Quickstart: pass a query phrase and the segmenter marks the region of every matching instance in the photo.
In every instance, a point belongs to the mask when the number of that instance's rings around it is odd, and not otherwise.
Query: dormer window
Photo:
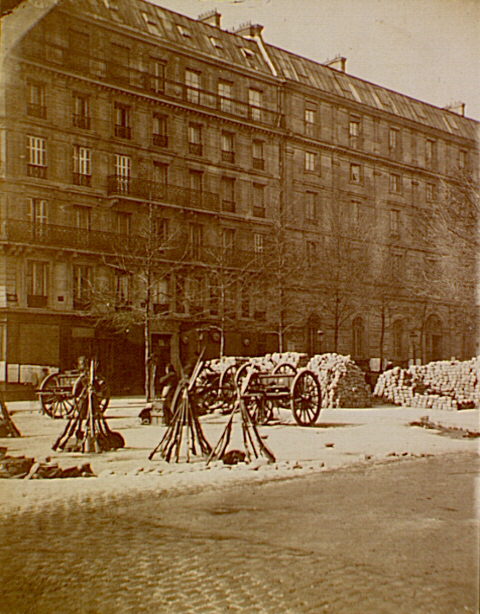
[[[187,38],[191,38],[191,34],[189,30],[185,27],[181,25],[177,24],[177,28],[179,32],[183,37]]]
[[[217,38],[213,36],[210,36],[209,38],[210,42],[214,48],[219,49],[223,49],[223,45],[222,45],[220,40]]]
[[[156,20],[146,12],[141,13],[145,21],[148,31],[153,34],[159,35],[161,34],[159,26]]]

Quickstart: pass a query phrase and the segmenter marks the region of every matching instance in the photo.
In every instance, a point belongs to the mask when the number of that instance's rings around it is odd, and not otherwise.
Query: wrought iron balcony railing
[[[30,41],[25,43],[22,52],[24,57],[38,62],[43,62],[58,69],[63,68],[70,71],[79,73],[83,76],[99,79],[106,83],[145,92],[163,99],[168,99],[188,103],[207,110],[211,110],[235,117],[272,127],[280,126],[281,115],[278,111],[263,107],[250,105],[246,102],[220,95],[216,92],[196,88],[181,82],[165,79],[143,70],[83,53],[81,49],[73,51],[66,47],[49,43]]]
[[[108,176],[107,183],[107,190],[109,195],[129,196],[146,200],[172,204],[186,208],[193,208],[211,211],[219,211],[220,207],[218,194],[197,190],[135,178],[124,177],[116,175]]]

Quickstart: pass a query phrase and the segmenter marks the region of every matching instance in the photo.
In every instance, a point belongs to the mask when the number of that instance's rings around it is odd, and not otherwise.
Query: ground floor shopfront
[[[5,390],[21,389],[33,391],[47,373],[57,370],[75,369],[79,356],[98,359],[99,371],[109,380],[113,394],[140,394],[144,391],[145,363],[144,333],[140,327],[133,327],[121,333],[109,330],[104,326],[97,326],[86,316],[6,310],[0,317],[0,387]],[[451,358],[468,359],[480,352],[478,345],[478,328],[470,321],[450,317],[445,309],[430,313],[422,312],[423,318],[416,316],[414,305],[401,306],[384,318],[372,309],[352,314],[348,321],[337,331],[318,313],[311,311],[302,323],[285,331],[282,346],[283,351],[296,351],[310,355],[335,351],[341,354],[350,355],[367,371],[380,371],[387,362],[403,366]],[[222,347],[220,328],[216,321],[195,321],[170,318],[155,324],[151,331],[151,351],[157,365],[157,373],[161,376],[167,363],[173,363],[177,369],[195,360],[202,351],[205,359],[218,358]],[[272,324],[267,322],[239,321],[224,333],[223,354],[234,356],[255,356],[279,351],[279,336]]]

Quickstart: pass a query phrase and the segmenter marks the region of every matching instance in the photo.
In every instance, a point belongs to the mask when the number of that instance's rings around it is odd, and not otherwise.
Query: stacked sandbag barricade
[[[419,408],[426,408],[446,410],[452,410],[471,409],[480,407],[480,356],[467,361],[437,361],[423,365],[411,366],[406,369],[395,367],[381,374],[378,380],[373,394],[385,401],[398,405]]]
[[[372,406],[372,395],[365,381],[365,374],[355,362],[350,357],[334,353],[314,355],[307,364],[307,368],[315,372],[319,379],[322,391],[322,408],[367,408]]]

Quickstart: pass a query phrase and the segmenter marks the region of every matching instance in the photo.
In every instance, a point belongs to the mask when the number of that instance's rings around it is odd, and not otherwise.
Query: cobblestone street
[[[433,613],[476,612],[477,542],[473,495],[476,469],[474,454],[402,462],[368,469],[344,470],[272,484],[245,486],[174,497],[139,496],[132,500],[117,492],[112,498],[52,506],[1,519],[1,614],[100,614],[140,612],[204,613],[247,612],[295,613],[312,612]]]

